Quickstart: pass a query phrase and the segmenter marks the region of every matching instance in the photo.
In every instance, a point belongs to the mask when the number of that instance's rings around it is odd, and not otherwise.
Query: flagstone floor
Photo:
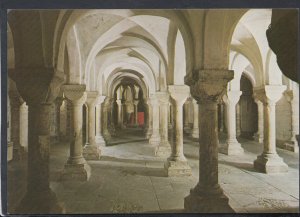
[[[51,172],[51,187],[56,194],[58,199],[64,206],[67,213],[81,214],[88,213],[177,213],[184,212],[184,198],[189,194],[189,190],[196,185],[199,173],[198,143],[186,137],[184,141],[184,152],[193,173],[190,177],[166,177],[163,167],[166,157],[155,157],[147,147],[148,143],[143,137],[143,131],[136,129],[123,131],[106,147],[102,147],[102,158],[97,161],[87,161],[91,167],[91,178],[86,182],[61,182],[59,178],[69,153],[67,143],[54,144],[51,148],[50,168]],[[262,144],[244,139],[240,140],[245,152],[242,156],[229,156],[219,153],[219,181],[229,199],[230,206],[238,213],[255,213],[260,212],[271,213],[292,213],[299,212],[299,155],[285,150],[277,149],[278,153],[289,166],[289,172],[282,174],[264,174],[253,170],[253,162],[262,151]],[[25,192],[26,178],[26,159],[20,162],[8,162],[8,209],[10,213],[14,213],[14,209]],[[220,135],[220,144],[224,143],[224,136]]]

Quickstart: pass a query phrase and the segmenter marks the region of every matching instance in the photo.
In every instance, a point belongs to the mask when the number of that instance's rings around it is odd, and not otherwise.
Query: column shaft
[[[57,202],[55,193],[50,189],[49,170],[50,141],[50,126],[52,115],[51,109],[51,104],[30,104],[28,110],[28,152],[27,187],[27,192],[19,204],[16,209],[17,213],[37,214],[44,213],[63,213],[64,211]],[[39,206],[35,205],[39,203]]]
[[[199,113],[198,109],[198,105],[196,100],[193,99],[194,116],[193,128],[192,135],[193,138],[197,138],[198,140],[199,136],[199,118],[198,113]]]
[[[149,143],[154,146],[158,146],[160,141],[159,126],[159,107],[158,100],[155,98],[151,98],[151,103],[153,111],[152,120],[152,125],[153,123],[152,130],[152,134],[149,140]]]
[[[254,163],[254,168],[262,172],[267,173],[271,173],[286,172],[288,171],[288,167],[278,155],[276,151],[276,114],[275,110],[276,102],[281,98],[283,91],[287,88],[284,86],[275,86],[267,85],[262,89],[258,90],[257,93],[264,106],[264,149],[262,154],[258,156]]]
[[[264,120],[263,122],[264,116],[263,118],[264,110],[263,103],[257,99],[254,101],[257,103],[258,111],[258,130],[254,137],[257,142],[261,143],[263,142],[264,128],[263,124]]]

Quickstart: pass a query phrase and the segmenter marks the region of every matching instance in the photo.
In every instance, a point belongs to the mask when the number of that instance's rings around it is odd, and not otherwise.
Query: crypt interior
[[[295,61],[297,44],[298,10],[249,9],[135,10],[58,10],[13,10],[8,13],[7,34],[7,62],[8,70],[7,115],[7,212],[14,214],[69,213],[74,214],[101,213],[291,213],[299,213],[299,89]]]

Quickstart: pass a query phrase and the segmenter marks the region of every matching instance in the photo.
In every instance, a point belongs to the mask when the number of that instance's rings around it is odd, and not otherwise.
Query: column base
[[[257,133],[255,133],[254,136],[254,141],[258,142],[259,143],[263,143],[263,136]]]
[[[105,142],[109,142],[107,141],[111,140],[111,134],[107,131],[108,132],[104,132],[103,135]]]
[[[152,129],[148,128],[146,128],[145,131],[145,136],[147,139],[151,139],[150,138],[152,134]]]
[[[15,210],[16,214],[63,214],[65,213],[65,209],[63,205],[63,204],[58,202],[55,194],[50,188],[49,190],[41,192],[27,192]]]
[[[158,135],[156,136],[152,134],[152,135],[149,140],[149,144],[154,146],[158,146],[160,142],[160,137]]]
[[[178,161],[168,159],[168,161],[164,163],[164,168],[167,174],[167,176],[174,176],[179,177],[186,176],[190,176],[192,175],[192,171],[187,161],[183,161],[177,160]]]
[[[265,173],[283,173],[288,172],[288,165],[284,163],[282,158],[277,155],[279,154],[268,154],[264,153],[260,155],[259,155],[255,161],[254,162],[254,168],[259,171]]]
[[[244,149],[240,146],[242,145],[236,141],[232,142],[227,142],[226,146],[221,149],[221,152],[227,155],[231,156],[242,155],[244,153]]]
[[[189,127],[184,127],[183,131],[187,134],[191,134],[192,129]]]
[[[62,173],[61,180],[64,181],[88,181],[90,177],[91,173],[91,169],[90,167],[87,163],[77,164],[69,164],[67,163]]]
[[[278,142],[277,143],[277,147],[287,150],[291,151],[295,153],[299,153],[299,149],[298,142],[296,141],[286,141],[282,143]]]
[[[83,157],[87,160],[99,160],[101,155],[101,151],[99,146],[95,145],[86,144],[83,149]]]
[[[195,131],[193,128],[192,135],[191,133],[192,138],[197,139],[199,139],[199,129],[195,129]]]
[[[235,212],[229,205],[229,199],[224,194],[216,195],[200,195],[192,192],[192,189],[191,192],[188,196],[184,198],[184,208],[186,212],[191,213],[235,213]]]
[[[159,145],[156,150],[156,156],[163,157],[170,156],[171,150],[170,144],[169,146],[163,145],[164,146],[160,145]]]
[[[104,136],[96,136],[95,138],[96,144],[99,144],[101,146],[106,146],[106,143],[104,138],[102,137]]]

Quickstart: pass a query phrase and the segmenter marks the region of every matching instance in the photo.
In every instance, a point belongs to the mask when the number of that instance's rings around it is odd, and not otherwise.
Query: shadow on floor
[[[145,165],[145,160],[130,159],[120,158],[109,156],[101,156],[100,160],[98,161],[111,161],[115,162],[130,163],[137,163]]]
[[[199,156],[193,155],[186,153],[183,155],[188,159],[199,160]]]
[[[100,164],[99,163],[90,161],[89,163],[91,167],[92,171],[100,169],[119,170],[120,172],[123,176],[132,175],[150,176],[157,177],[167,177],[167,175],[163,168],[156,168],[146,167],[145,162],[146,164],[145,160],[124,159],[107,156],[102,156],[99,162],[104,161],[112,162],[131,163],[138,163],[142,165],[140,166],[124,165]]]
[[[253,168],[253,164],[251,163],[244,163],[232,162],[224,161],[220,160],[219,163],[222,164],[235,167],[236,168],[243,169],[241,170],[246,170],[252,172],[259,172],[257,171]]]
[[[112,146],[118,145],[121,144],[125,144],[137,142],[143,142],[148,140],[144,138],[145,139],[137,139],[127,140],[129,139],[122,141],[114,141],[116,142],[112,141],[108,141],[106,145],[107,147]],[[126,139],[125,137],[124,139]]]

